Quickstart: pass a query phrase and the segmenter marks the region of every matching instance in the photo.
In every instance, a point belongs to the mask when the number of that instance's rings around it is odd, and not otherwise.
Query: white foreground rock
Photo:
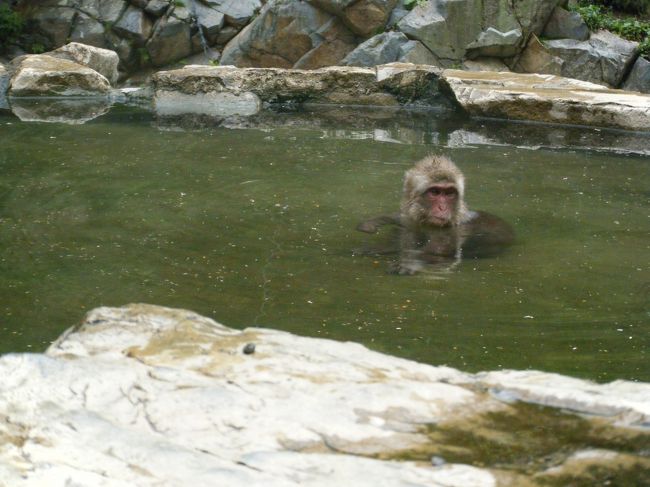
[[[648,459],[626,451],[568,449],[561,460],[533,475],[512,469],[470,466],[427,457],[445,450],[445,445],[432,445],[435,437],[427,433],[426,425],[434,425],[437,432],[450,425],[469,432],[485,430],[485,442],[504,437],[479,426],[486,415],[516,415],[516,398],[610,416],[599,431],[612,421],[624,426],[647,427],[650,417],[650,385],[624,382],[602,385],[535,372],[501,372],[474,376],[444,367],[434,367],[375,353],[357,344],[302,337],[267,329],[232,330],[191,312],[145,305],[133,305],[122,308],[100,308],[89,313],[82,325],[65,333],[45,354],[17,354],[0,357],[0,484],[15,487],[112,486],[329,486],[333,485],[376,486],[490,487],[500,485],[538,485],[533,481],[578,471],[587,465],[650,468]],[[244,353],[244,346],[254,342],[254,353]],[[396,460],[410,455],[421,462]],[[559,395],[552,384],[561,383]],[[452,444],[448,452],[461,451]]]

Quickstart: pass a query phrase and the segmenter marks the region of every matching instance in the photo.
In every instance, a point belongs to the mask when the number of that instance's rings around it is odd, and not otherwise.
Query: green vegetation
[[[21,33],[24,26],[24,22],[20,15],[12,10],[8,5],[0,4],[0,49],[4,48],[10,44],[16,41]]]
[[[584,1],[574,8],[582,17],[590,30],[604,29],[617,34],[626,39],[639,42],[639,46],[640,54],[644,57],[650,59],[650,21],[644,21],[629,17],[625,18],[617,17],[612,13],[611,9],[585,1]]]
[[[404,6],[407,10],[411,10],[418,5],[424,4],[428,0],[404,0]]]
[[[647,12],[650,5],[650,0],[592,0],[588,2],[584,1],[580,2],[586,4],[588,3],[607,7],[617,11],[638,15]]]

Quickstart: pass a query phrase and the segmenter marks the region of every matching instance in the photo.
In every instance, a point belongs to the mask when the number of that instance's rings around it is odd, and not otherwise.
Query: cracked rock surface
[[[650,462],[642,447],[650,441],[646,430],[650,420],[650,385],[620,381],[604,385],[533,371],[503,371],[472,375],[445,367],[434,367],[380,354],[357,344],[301,337],[280,331],[256,328],[235,331],[189,311],[140,304],[117,308],[99,308],[89,313],[80,325],[69,330],[43,354],[11,354],[0,357],[0,486],[179,486],[183,485],[274,486],[376,485],[469,487],[507,485],[539,485],[598,466],[606,471],[650,472]],[[549,453],[550,440],[532,435],[519,440],[509,424],[540,424],[544,421],[561,422],[564,443]],[[508,459],[493,460],[471,449],[481,441],[498,456],[500,443],[508,442]],[[591,416],[589,420],[559,411],[562,407]],[[523,465],[516,455],[519,448],[526,459]],[[537,453],[541,456],[533,465],[529,459]],[[559,436],[549,425],[548,437]]]

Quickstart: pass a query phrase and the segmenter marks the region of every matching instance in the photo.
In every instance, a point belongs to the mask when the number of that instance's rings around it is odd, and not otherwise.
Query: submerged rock
[[[183,485],[274,486],[314,486],[337,484],[360,486],[485,487],[547,484],[549,480],[567,477],[583,482],[600,480],[584,466],[595,468],[607,479],[648,469],[650,462],[641,451],[648,440],[647,424],[650,417],[650,385],[623,381],[602,385],[540,372],[500,372],[472,375],[449,368],[428,366],[371,351],[357,344],[301,337],[284,332],[257,328],[233,330],[189,311],[141,305],[98,309],[88,314],[82,324],[66,332],[43,354],[13,354],[0,357],[0,434],[8,440],[0,443],[0,483],[17,487],[73,484],[88,487],[114,485],[163,486]],[[243,355],[242,348],[253,342],[257,345],[254,354]],[[590,416],[582,418],[559,411],[566,407]],[[553,405],[558,410],[527,405],[516,400]]]

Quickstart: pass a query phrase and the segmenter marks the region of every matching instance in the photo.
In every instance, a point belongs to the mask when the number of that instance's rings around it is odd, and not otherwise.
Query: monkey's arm
[[[364,221],[358,224],[356,228],[359,231],[367,233],[376,233],[380,227],[387,225],[394,225],[401,226],[400,214],[398,212],[388,215],[384,215],[380,216],[370,219]]]
[[[406,275],[413,275],[417,273],[425,266],[422,258],[423,252],[419,244],[421,237],[418,233],[410,229],[404,228],[400,232],[399,249],[399,260],[389,267],[389,272],[393,274]]]

